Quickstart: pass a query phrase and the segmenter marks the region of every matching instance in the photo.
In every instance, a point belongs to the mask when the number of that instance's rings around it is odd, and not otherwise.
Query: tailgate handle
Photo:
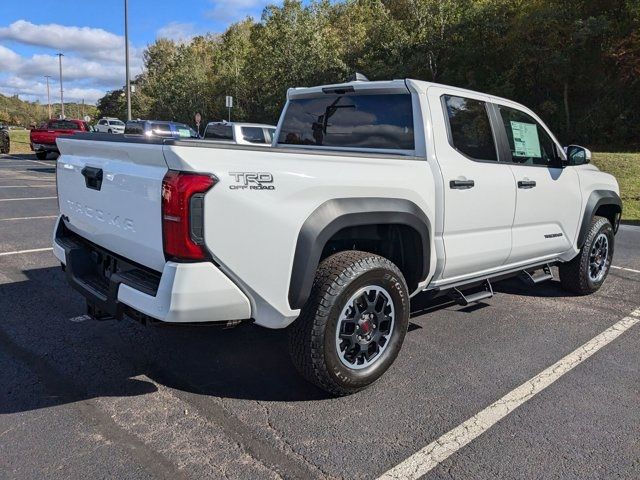
[[[102,183],[103,177],[103,170],[99,168],[86,166],[81,170],[81,174],[85,177],[85,183],[86,187],[92,189],[100,191]]]

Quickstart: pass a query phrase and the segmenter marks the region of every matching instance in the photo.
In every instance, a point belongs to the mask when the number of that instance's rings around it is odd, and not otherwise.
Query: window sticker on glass
[[[179,128],[178,131],[180,137],[184,137],[189,138],[191,135],[189,130],[187,129]]]
[[[514,143],[514,150],[513,155],[520,157],[541,158],[541,153],[539,137],[538,136],[537,125],[529,123],[510,121]]]

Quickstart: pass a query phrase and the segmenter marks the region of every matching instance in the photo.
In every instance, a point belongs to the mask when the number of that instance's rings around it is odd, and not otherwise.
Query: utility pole
[[[52,78],[48,75],[46,75],[45,78],[46,78],[47,94],[48,117],[48,119],[51,119],[51,111],[50,92],[49,79]]]
[[[58,53],[59,61],[59,76],[60,88],[61,110],[61,116],[63,120],[65,117],[64,103],[63,90],[63,86],[62,65],[62,57],[65,56],[61,53]]]
[[[131,104],[131,93],[130,80],[129,57],[129,50],[128,27],[128,0],[124,0],[125,39],[125,63],[126,85],[127,118],[128,122],[132,119]]]

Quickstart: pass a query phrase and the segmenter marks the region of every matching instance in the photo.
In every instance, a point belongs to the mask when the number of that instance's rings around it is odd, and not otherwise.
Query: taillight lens
[[[194,261],[207,259],[208,255],[204,245],[204,219],[203,214],[204,194],[217,183],[216,178],[208,175],[181,172],[169,170],[162,181],[162,216],[164,251],[167,259]]]

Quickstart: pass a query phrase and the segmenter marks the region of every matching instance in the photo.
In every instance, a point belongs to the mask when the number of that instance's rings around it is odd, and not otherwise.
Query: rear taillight
[[[204,245],[204,194],[216,184],[217,178],[207,175],[169,170],[162,181],[162,216],[164,251],[167,259],[192,261],[205,260],[209,257]]]

